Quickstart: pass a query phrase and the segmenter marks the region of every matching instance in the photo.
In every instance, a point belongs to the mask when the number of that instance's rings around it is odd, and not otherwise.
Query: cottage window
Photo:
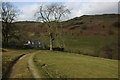
[[[28,41],[28,44],[30,44],[30,41]]]

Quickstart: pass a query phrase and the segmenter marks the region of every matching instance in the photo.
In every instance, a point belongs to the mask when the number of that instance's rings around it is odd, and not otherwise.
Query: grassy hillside
[[[118,59],[118,55],[117,52],[118,48],[117,45],[118,45],[117,41],[118,37],[117,39],[119,28],[120,21],[119,23],[118,19],[120,18],[119,15],[115,14],[107,14],[103,15],[86,15],[79,17],[78,17],[65,21],[62,22],[63,28],[63,36],[62,36],[65,46],[64,45],[65,50],[69,51],[70,52],[78,52],[76,53],[85,52],[82,54],[85,54],[95,56],[103,57],[113,59]],[[28,21],[24,21],[22,22],[16,22],[15,24],[19,31],[18,36],[19,34],[19,39],[12,39],[10,40],[11,46],[13,43],[13,45],[17,44],[16,46],[24,44],[27,40],[34,40],[32,39],[38,40],[42,40],[47,47],[49,47],[49,39],[47,35],[46,36],[47,31],[46,27],[43,23]],[[59,47],[58,45],[60,44],[59,41],[58,42],[56,38],[55,43],[54,47]],[[60,40],[59,38],[58,40]]]
[[[118,30],[120,22],[118,21],[120,18],[118,15],[112,14],[107,14],[103,15],[86,15],[79,17],[74,18],[70,20],[63,22],[64,31],[67,33],[70,32],[68,33],[79,35],[115,35],[119,32],[116,30]]]
[[[118,59],[118,51],[117,53],[118,47],[118,39],[117,37],[103,36],[96,36],[98,35],[94,36],[84,36],[68,35],[64,35],[64,39],[65,49],[66,51],[75,52],[83,54],[90,55],[98,57],[101,57],[114,59]],[[112,51],[107,50],[109,49]],[[110,56],[111,53],[111,58]],[[82,53],[83,52],[85,53]]]
[[[120,19],[119,15],[115,14],[106,14],[104,15],[86,15],[79,17],[74,18],[66,21],[63,21],[62,24],[64,28],[63,29],[64,33],[74,34],[79,35],[117,35],[119,27],[120,22],[118,20]],[[46,28],[44,24],[43,23],[28,21],[23,21],[21,22],[16,22],[15,25],[18,26],[24,30],[22,31],[25,31],[33,33],[34,36],[34,33],[40,33],[38,34],[46,32]]]
[[[116,36],[100,36],[102,35],[87,36],[81,35],[81,36],[69,34],[64,35],[61,37],[63,37],[64,47],[65,51],[79,53],[79,54],[83,54],[97,57],[100,57],[112,59],[120,59],[118,56],[118,48],[120,48],[120,46],[118,46],[118,37]],[[49,38],[43,39],[44,38],[40,39],[42,40],[47,44],[45,45],[49,46]],[[58,41],[56,41],[54,47],[58,47],[56,46],[59,45]]]
[[[101,58],[86,56],[77,54],[58,52],[45,51],[41,51],[35,55],[33,59],[37,68],[39,72],[39,75],[41,75],[41,77],[59,78],[118,78],[118,62],[117,60],[113,60]]]

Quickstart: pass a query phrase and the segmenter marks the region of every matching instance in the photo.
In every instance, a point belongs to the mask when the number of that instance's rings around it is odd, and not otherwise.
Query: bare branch
[[[37,16],[37,20],[41,21],[47,24],[48,28],[47,29],[49,30],[47,30],[49,38],[50,38],[50,50],[52,50],[53,45],[53,41],[54,41],[56,36],[58,33],[58,26],[59,26],[61,25],[57,23],[61,21],[61,17],[65,17],[66,15],[70,13],[69,9],[65,8],[67,7],[61,4],[51,4],[49,5],[44,5],[43,7],[43,5],[39,7],[36,13],[35,14],[36,18]]]

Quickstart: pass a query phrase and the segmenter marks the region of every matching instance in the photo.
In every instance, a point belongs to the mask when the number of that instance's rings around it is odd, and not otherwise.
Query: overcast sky
[[[28,20],[26,21],[32,20],[30,21],[35,20],[34,15],[35,12],[37,8],[40,4],[48,4],[54,2],[55,2],[66,5],[68,9],[69,8],[71,11],[71,13],[69,17],[64,18],[64,20],[69,19],[76,17],[78,17],[84,15],[89,15],[104,14],[117,14],[118,12],[118,1],[120,0],[22,0],[24,1],[20,0],[7,0],[8,1],[12,1],[15,6],[19,9],[20,9],[22,13],[18,16],[17,20],[20,21],[24,21]],[[6,1],[6,0],[2,0],[5,1]]]

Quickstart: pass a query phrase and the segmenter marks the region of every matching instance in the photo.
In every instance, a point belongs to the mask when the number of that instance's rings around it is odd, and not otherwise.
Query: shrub
[[[120,22],[117,22],[113,23],[113,26],[119,28],[120,28]]]
[[[103,28],[105,28],[104,24],[102,27]]]
[[[84,24],[84,22],[78,22],[76,23],[75,24],[75,25]]]
[[[109,30],[108,33],[110,35],[114,35],[114,31],[113,30]]]
[[[84,31],[80,30],[80,33],[83,34],[83,32]]]
[[[86,30],[88,28],[86,26],[82,26],[81,28],[82,30]]]
[[[112,44],[104,46],[101,51],[99,56],[102,57],[112,59],[119,59],[118,56],[118,47],[117,43],[112,43]]]

